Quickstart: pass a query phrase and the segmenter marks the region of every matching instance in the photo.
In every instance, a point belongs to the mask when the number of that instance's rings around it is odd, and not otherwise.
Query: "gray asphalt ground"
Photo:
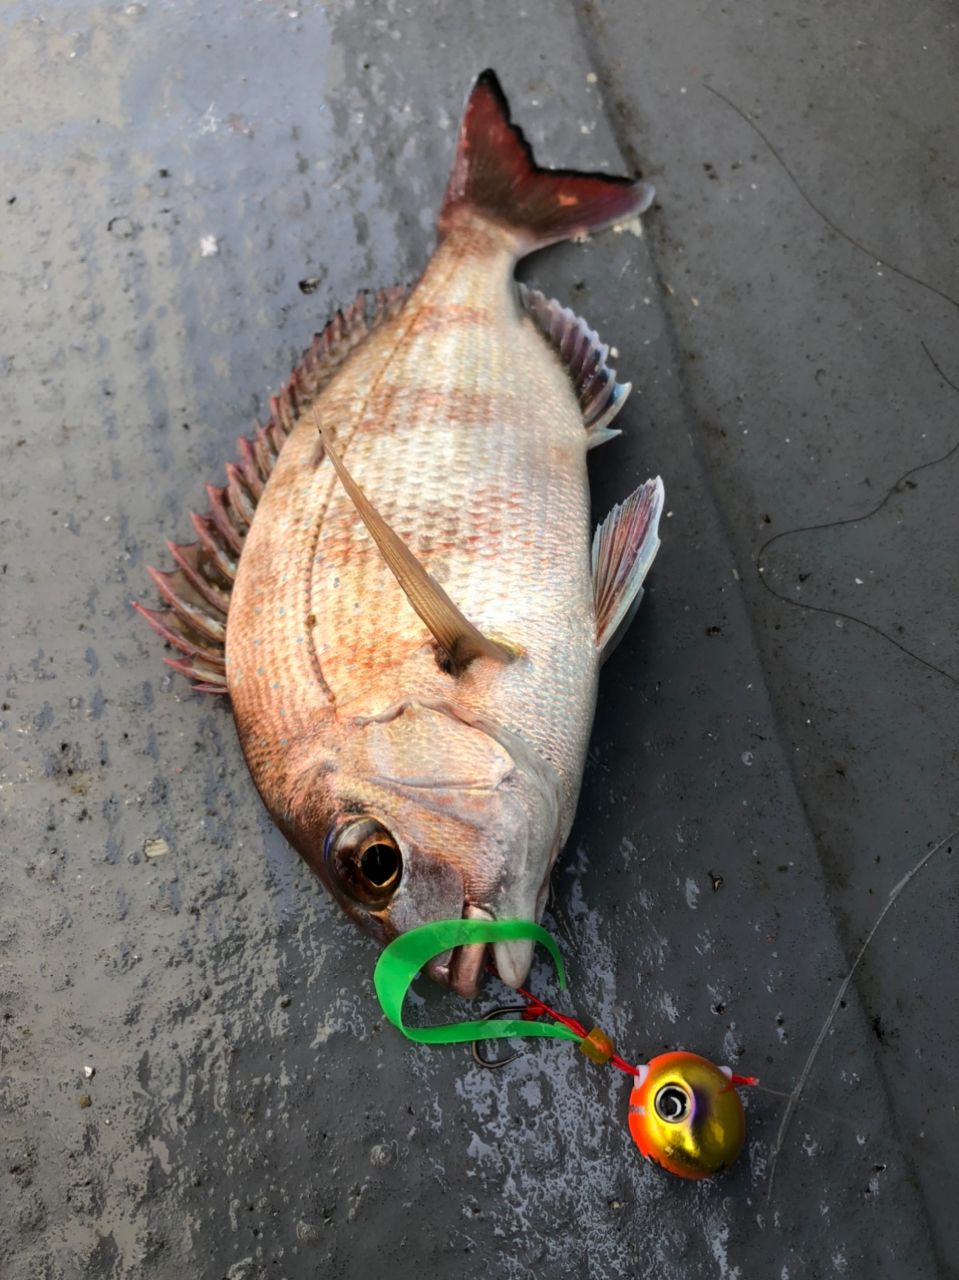
[[[959,278],[959,43],[953,5],[661,2],[404,4],[8,1],[0,15],[0,252],[2,727],[0,965],[0,1270],[5,1280],[595,1276],[763,1280],[959,1276],[956,935],[959,871],[950,840],[906,887],[873,939],[835,1016],[775,1160],[783,1109],[855,955],[895,885],[957,824],[959,452]],[[558,871],[548,919],[570,964],[569,1010],[600,1020],[632,1059],[681,1045],[761,1076],[768,1090],[748,1094],[748,1148],[734,1170],[707,1184],[682,1184],[641,1161],[625,1130],[627,1083],[563,1045],[535,1045],[502,1073],[481,1072],[462,1049],[415,1049],[382,1023],[369,980],[375,952],[335,911],[265,816],[248,778],[225,703],[190,693],[130,609],[169,536],[185,540],[191,510],[313,333],[358,288],[413,278],[427,259],[462,100],[474,75],[493,65],[543,163],[644,171],[660,191],[643,236],[607,234],[527,261],[522,276],[576,307],[619,349],[618,368],[638,389],[623,415],[627,435],[591,456],[596,517],[651,473],[668,488],[662,549],[638,622],[607,667],[578,822]],[[448,1016],[451,998],[423,987],[421,1017]],[[533,988],[557,996],[545,964],[536,965]]]

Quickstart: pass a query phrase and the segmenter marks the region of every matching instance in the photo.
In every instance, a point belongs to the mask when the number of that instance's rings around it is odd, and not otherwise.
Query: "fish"
[[[179,654],[164,659],[202,692],[226,694],[253,782],[273,820],[352,920],[383,945],[412,928],[440,918],[539,920],[546,904],[550,873],[573,824],[594,716],[600,667],[635,614],[656,551],[665,490],[658,476],[636,487],[592,532],[586,453],[621,434],[612,424],[631,390],[609,365],[609,346],[572,309],[514,281],[516,262],[537,249],[637,218],[654,200],[650,184],[624,177],[539,167],[494,73],[479,75],[468,97],[438,223],[438,245],[415,286],[363,291],[318,334],[270,408],[270,419],[239,440],[223,486],[208,485],[209,512],[192,516],[194,543],[167,543],[175,568],[149,571],[165,608],[134,607]],[[524,940],[460,946],[430,962],[429,976],[471,998],[488,964],[514,988],[526,980],[534,944]]]

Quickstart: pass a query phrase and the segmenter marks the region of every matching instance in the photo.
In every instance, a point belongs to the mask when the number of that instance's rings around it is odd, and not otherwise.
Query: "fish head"
[[[458,918],[538,920],[545,905],[550,870],[560,848],[560,776],[518,735],[446,704],[406,701],[381,716],[360,718],[344,725],[340,743],[316,780],[323,802],[300,809],[313,815],[292,825],[289,835],[349,916],[383,945],[412,928],[443,919]],[[468,996],[474,995],[486,958],[486,944],[473,944],[435,958],[428,966],[429,975]],[[516,987],[525,980],[532,956],[533,942],[518,940],[493,944],[494,958],[501,979]]]

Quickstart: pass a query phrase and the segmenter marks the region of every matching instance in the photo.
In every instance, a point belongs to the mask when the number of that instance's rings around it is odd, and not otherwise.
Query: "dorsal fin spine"
[[[167,543],[177,567],[173,571],[148,570],[169,609],[155,610],[134,606],[156,632],[186,655],[186,660],[164,659],[176,670],[198,682],[193,687],[203,692],[225,692],[225,626],[229,597],[246,534],[253,520],[257,505],[284,444],[297,421],[354,348],[371,330],[396,315],[406,297],[406,287],[394,286],[371,294],[364,290],[317,335],[281,391],[270,399],[271,415],[267,424],[255,424],[251,436],[237,441],[238,461],[226,464],[227,486],[206,485],[211,508],[206,515],[190,514],[198,542],[186,544]]]

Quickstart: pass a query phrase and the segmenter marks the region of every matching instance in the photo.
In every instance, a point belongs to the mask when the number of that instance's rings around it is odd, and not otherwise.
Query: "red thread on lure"
[[[575,1019],[560,1013],[522,987],[516,987],[516,993],[527,1001],[527,1010],[520,1015],[523,1020],[532,1021],[543,1013],[566,1026],[583,1041],[587,1040],[590,1034],[582,1023]],[[641,1074],[639,1068],[631,1064],[614,1052],[608,1059],[609,1063],[627,1074],[635,1077]]]

